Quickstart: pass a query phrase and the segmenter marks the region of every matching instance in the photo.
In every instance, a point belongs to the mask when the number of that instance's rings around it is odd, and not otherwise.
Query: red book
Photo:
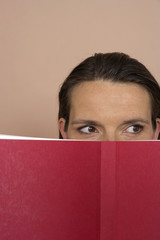
[[[36,140],[0,140],[0,240],[160,240],[160,144],[158,141],[132,142],[100,142],[78,141],[52,141]]]

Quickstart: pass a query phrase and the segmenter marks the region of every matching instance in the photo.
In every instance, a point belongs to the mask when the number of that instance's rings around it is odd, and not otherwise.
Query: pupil
[[[140,131],[139,130],[139,126],[137,125],[133,127],[133,131],[136,132]]]
[[[94,128],[90,126],[88,128],[89,132],[94,132]]]

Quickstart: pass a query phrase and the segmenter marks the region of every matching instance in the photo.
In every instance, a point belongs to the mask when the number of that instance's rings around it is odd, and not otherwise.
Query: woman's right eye
[[[80,130],[78,131],[85,134],[96,133],[98,132],[96,128],[92,126],[84,126],[86,127],[81,127],[77,130]]]

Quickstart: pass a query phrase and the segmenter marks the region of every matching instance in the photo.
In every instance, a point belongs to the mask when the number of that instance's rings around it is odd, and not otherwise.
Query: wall
[[[0,132],[4,134],[10,134],[43,137],[57,137],[57,113],[58,109],[57,104],[57,97],[59,87],[72,68],[85,58],[97,52],[105,52],[118,51],[125,52],[143,62],[157,79],[160,83],[160,69],[159,65],[160,53],[160,49],[159,45],[160,41],[160,0],[154,0],[84,0],[80,1],[76,0],[61,1],[51,0],[1,0],[0,3],[0,54],[0,109],[1,113],[0,122]]]

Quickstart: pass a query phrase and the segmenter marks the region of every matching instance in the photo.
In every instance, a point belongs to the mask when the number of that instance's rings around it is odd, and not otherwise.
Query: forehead
[[[111,117],[115,117],[121,115],[125,117],[129,114],[134,117],[136,114],[140,116],[140,115],[144,115],[151,114],[151,103],[149,93],[144,88],[137,84],[127,83],[117,83],[109,81],[98,80],[94,81],[82,83],[74,88],[71,95],[71,109],[70,114],[75,115],[78,117],[84,117],[83,115],[87,116],[89,113],[89,116],[94,118],[96,113],[100,118],[101,114],[103,116],[107,116],[108,111],[111,115]],[[93,112],[93,117],[92,115]]]

